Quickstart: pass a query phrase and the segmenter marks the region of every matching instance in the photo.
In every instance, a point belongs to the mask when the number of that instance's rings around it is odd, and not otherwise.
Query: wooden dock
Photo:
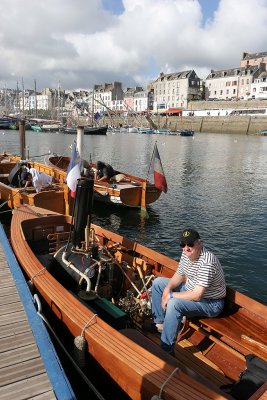
[[[74,400],[75,396],[62,368],[48,334],[42,321],[36,311],[30,291],[9,244],[2,226],[0,224],[0,400],[13,400],[36,399],[49,400],[55,399]]]

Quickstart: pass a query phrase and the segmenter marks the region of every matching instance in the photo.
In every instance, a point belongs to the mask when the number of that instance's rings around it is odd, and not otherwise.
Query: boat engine
[[[68,244],[57,251],[54,256],[61,266],[76,283],[78,286],[78,296],[85,300],[94,300],[97,296],[109,298],[116,297],[121,290],[123,279],[122,273],[118,267],[114,262],[114,258],[111,255],[105,248],[101,248],[95,243],[90,242],[90,233],[94,186],[94,181],[92,177],[79,179],[77,185],[75,201],[73,211],[73,218],[74,222]]]

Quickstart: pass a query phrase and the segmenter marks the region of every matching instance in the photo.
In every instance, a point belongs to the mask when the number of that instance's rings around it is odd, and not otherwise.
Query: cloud
[[[22,0],[1,0],[0,5],[1,20],[0,49],[1,53],[0,86],[15,88],[17,83],[23,78],[25,87],[31,88],[35,78],[39,89],[46,87],[57,87],[58,79],[64,89],[74,89],[80,87],[88,88],[106,82],[121,81],[125,87],[136,85],[146,87],[147,83],[157,77],[160,72],[173,72],[194,69],[200,77],[205,79],[211,69],[231,68],[239,65],[243,51],[253,52],[267,51],[265,40],[267,32],[267,0],[242,1],[220,0],[213,16],[206,19],[199,0],[123,0],[118,12],[107,9],[101,0]]]

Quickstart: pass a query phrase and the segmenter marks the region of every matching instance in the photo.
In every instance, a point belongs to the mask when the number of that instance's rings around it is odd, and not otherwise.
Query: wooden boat
[[[108,126],[98,127],[94,127],[84,126],[84,134],[87,135],[106,135],[108,128]],[[77,134],[77,127],[64,127],[60,129],[60,131],[66,134]]]
[[[141,207],[145,208],[146,206],[156,201],[161,196],[161,190],[156,188],[154,184],[148,182],[144,179],[126,173],[116,172],[119,174],[123,174],[126,178],[120,182],[114,182],[110,181],[106,182],[96,180],[94,184],[95,200],[110,204],[131,207]],[[49,155],[45,157],[45,162],[47,165],[60,170],[65,173],[66,173],[70,161],[69,157],[53,155]],[[92,168],[96,168],[96,164],[91,164]]]
[[[31,167],[36,168],[38,171],[43,172],[53,177],[56,183],[38,193],[31,187],[25,189],[21,187],[16,187],[12,186],[12,178],[20,166],[21,162],[26,162],[21,160],[19,156],[13,156],[9,155],[9,157],[3,157],[2,161],[0,161],[0,197],[2,205],[5,204],[12,209],[22,204],[28,204],[44,208],[61,213],[69,213],[69,206],[70,199],[68,193],[68,189],[65,183],[66,174],[59,170],[47,166],[41,163],[33,161],[30,162]]]
[[[236,381],[241,371],[245,369],[245,356],[252,353],[267,361],[266,333],[267,321],[267,307],[244,295],[228,288],[225,309],[222,315],[216,318],[197,318],[187,322],[179,335],[175,348],[175,357],[164,352],[159,348],[159,334],[145,333],[140,328],[142,324],[151,314],[150,300],[150,284],[155,276],[172,276],[178,265],[176,261],[114,233],[92,224],[82,238],[76,228],[72,229],[73,242],[71,251],[66,245],[71,227],[71,217],[57,214],[28,206],[22,206],[14,211],[11,226],[11,244],[21,266],[34,288],[57,319],[61,330],[67,329],[76,343],[82,341],[79,353],[90,354],[120,387],[133,399],[158,399],[219,400],[233,398],[220,389],[221,385]],[[266,391],[262,387],[250,399],[266,399]]]

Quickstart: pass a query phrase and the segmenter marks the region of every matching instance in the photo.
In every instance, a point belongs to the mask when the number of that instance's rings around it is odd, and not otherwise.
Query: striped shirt
[[[204,247],[203,247],[200,254],[199,258],[195,261],[191,261],[190,258],[183,253],[180,260],[179,265],[176,272],[181,275],[186,277],[186,285],[185,283],[186,290],[193,290],[197,284],[198,285],[206,288],[204,298],[214,299],[218,299],[226,297],[226,287],[224,275],[223,270],[219,261],[218,258]]]

